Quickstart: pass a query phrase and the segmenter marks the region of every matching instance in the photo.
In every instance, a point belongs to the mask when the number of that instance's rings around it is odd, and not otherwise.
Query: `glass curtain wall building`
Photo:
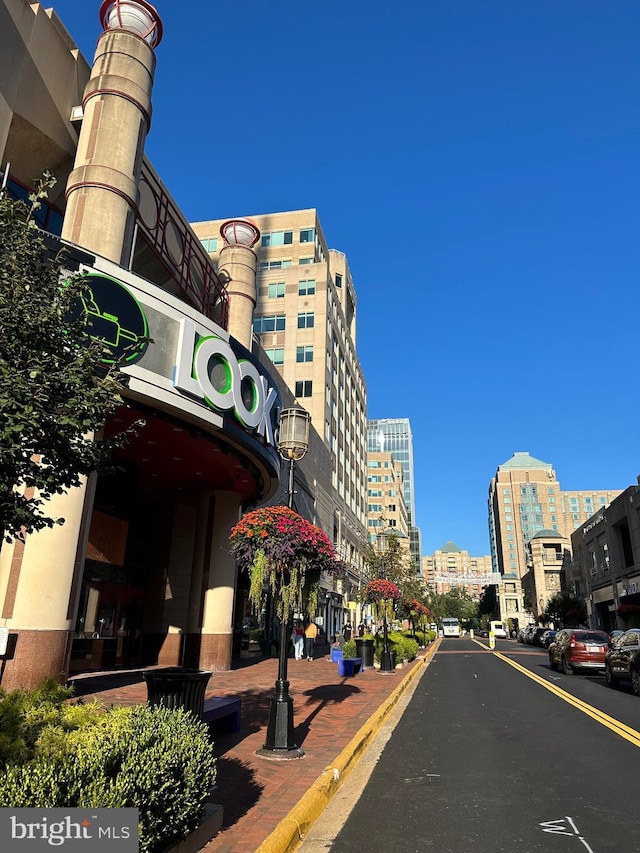
[[[421,534],[419,529],[415,524],[415,500],[413,446],[413,441],[409,418],[367,420],[367,452],[390,452],[395,460],[401,463],[403,471],[404,491],[404,496],[408,514],[410,549],[412,563],[416,574],[421,574]]]

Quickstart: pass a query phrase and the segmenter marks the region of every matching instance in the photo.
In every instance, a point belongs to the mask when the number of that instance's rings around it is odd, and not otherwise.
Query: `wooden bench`
[[[338,675],[343,676],[353,676],[362,670],[362,658],[355,657],[353,658],[344,658],[338,662]]]
[[[210,724],[219,720],[223,720],[228,731],[235,732],[240,732],[241,706],[241,699],[232,697],[212,697],[204,699],[203,714],[202,718],[204,722]]]

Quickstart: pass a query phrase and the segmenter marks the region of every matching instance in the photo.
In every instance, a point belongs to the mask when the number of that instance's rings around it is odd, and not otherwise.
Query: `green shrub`
[[[354,638],[344,642],[342,649],[344,658],[352,658],[357,656],[356,648],[356,644]]]
[[[71,705],[66,702],[73,695],[73,689],[64,687],[54,680],[47,680],[33,690],[27,691],[18,689],[7,693],[0,689],[0,769],[9,764],[26,762],[33,758],[36,753],[38,744],[42,738],[51,739],[84,725],[99,713],[97,705],[93,703],[88,705]]]
[[[59,708],[58,718],[47,706],[42,708],[41,717],[47,720],[32,745],[30,757],[19,763],[11,759],[0,779],[0,806],[8,807],[137,807],[140,819],[140,852],[151,853],[171,840],[184,838],[198,825],[208,794],[216,779],[216,764],[206,725],[182,710],[172,711],[163,707],[138,706],[101,711],[95,706],[66,705]],[[29,701],[20,695],[8,703],[12,709],[21,703],[37,716]],[[27,741],[23,735],[21,746],[12,753],[28,754]],[[4,704],[12,694],[7,694],[0,703],[0,713]],[[29,740],[33,740],[32,727],[28,725]],[[21,733],[18,724],[13,729]]]
[[[418,643],[410,637],[405,636],[403,633],[396,631],[388,631],[388,641],[390,650],[395,651],[396,655],[396,660],[398,663],[404,659],[409,661],[415,659],[419,648]],[[375,636],[374,641],[374,655],[376,660],[380,661],[384,640],[383,632],[379,631]]]

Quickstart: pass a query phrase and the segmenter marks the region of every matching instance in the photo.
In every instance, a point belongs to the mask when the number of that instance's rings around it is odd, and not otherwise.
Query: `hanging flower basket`
[[[334,576],[341,576],[343,569],[341,562],[336,559],[333,545],[323,531],[286,506],[272,506],[258,509],[246,514],[230,533],[231,551],[235,554],[241,571],[247,571],[250,576],[249,598],[256,607],[260,605],[264,596],[265,586],[271,590],[278,614],[281,618],[294,610],[313,613],[316,609],[321,572],[325,571]]]
[[[381,601],[393,600],[396,601],[400,599],[401,595],[399,588],[392,582],[385,579],[377,579],[369,582],[365,588],[365,594],[367,601],[374,603]]]

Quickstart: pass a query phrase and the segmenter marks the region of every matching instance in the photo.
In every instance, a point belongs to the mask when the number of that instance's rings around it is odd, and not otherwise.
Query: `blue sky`
[[[154,114],[146,152],[189,219],[195,220],[316,207],[329,245],[347,253],[358,296],[358,348],[368,388],[369,418],[410,417],[414,438],[417,521],[422,530],[424,554],[452,539],[475,555],[489,554],[486,499],[490,477],[517,450],[554,464],[563,489],[623,489],[638,476],[640,276],[640,1],[636,0],[402,0],[396,2],[253,0],[238,3],[156,0],[164,26],[154,90]],[[53,5],[85,56],[90,60],[99,34],[99,0],[61,0]]]

